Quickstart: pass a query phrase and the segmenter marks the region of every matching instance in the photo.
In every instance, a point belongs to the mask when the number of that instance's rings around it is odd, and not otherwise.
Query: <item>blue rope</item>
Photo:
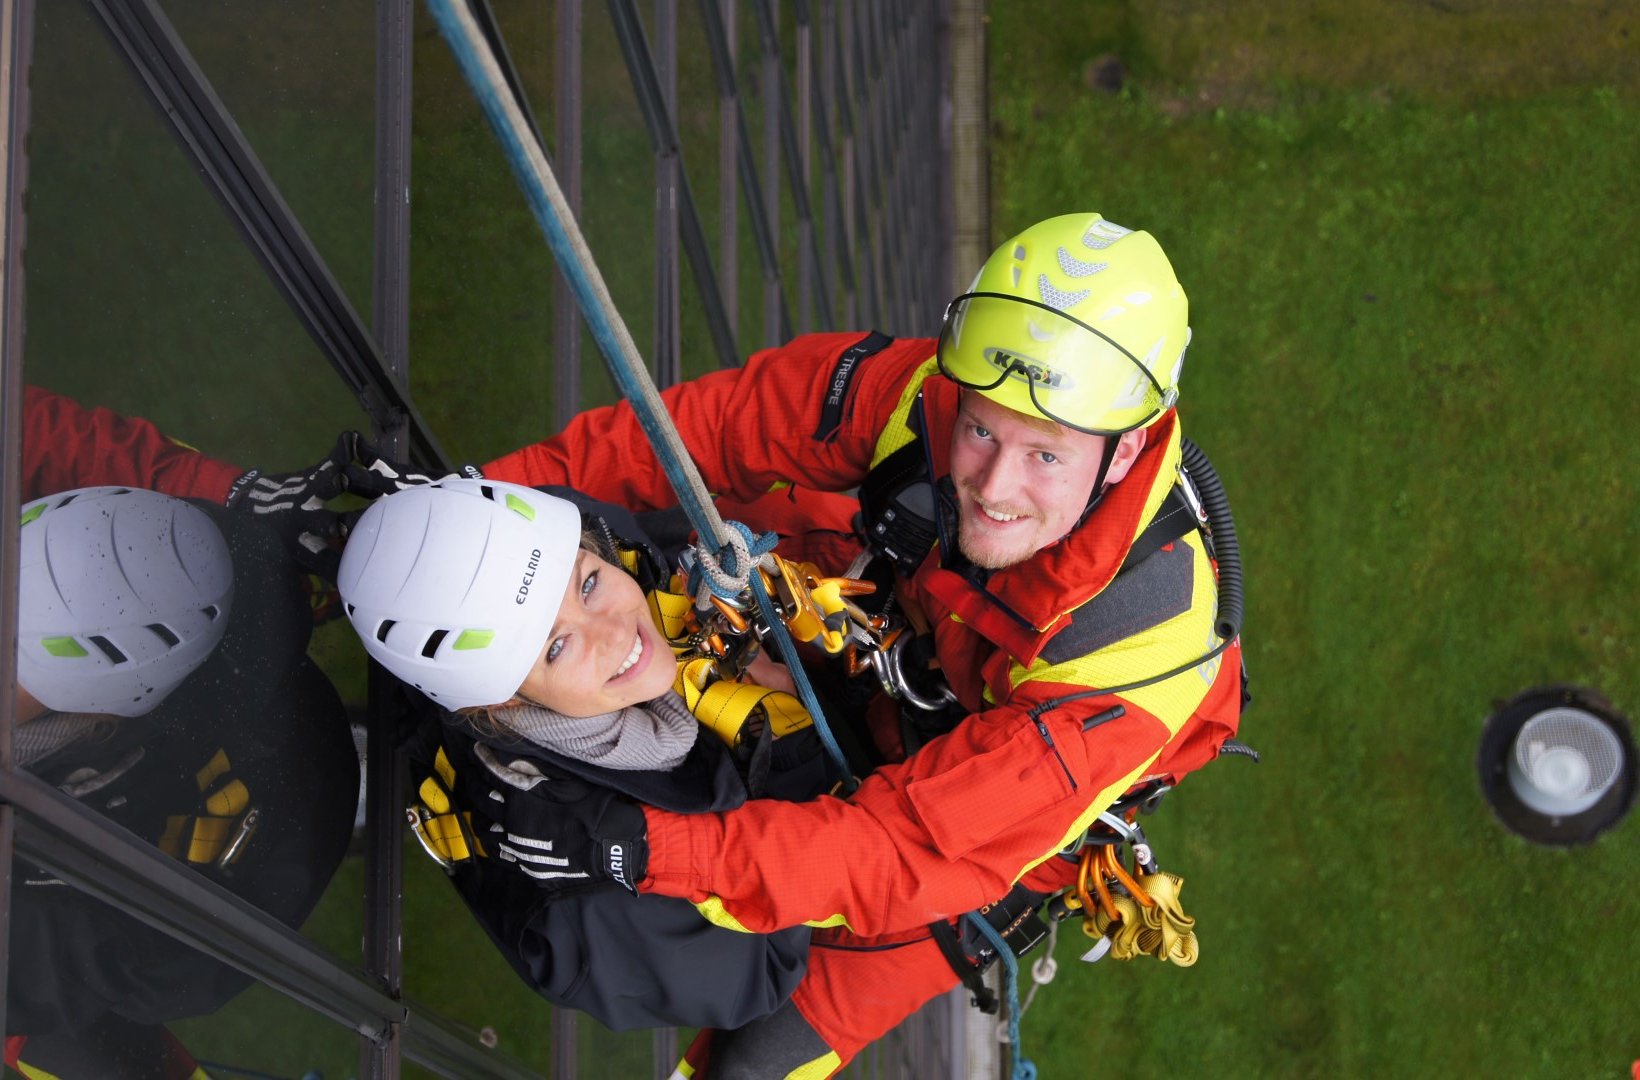
[[[1018,990],[1018,960],[999,933],[983,916],[970,912],[965,916],[987,939],[1005,966],[1005,984],[1009,1014],[1009,1041],[1011,1064],[1011,1080],[1036,1080],[1037,1069],[1034,1063],[1023,1057],[1020,1051],[1020,1034],[1019,1030],[1020,1012]]]
[[[428,6],[491,125],[560,270],[572,288],[579,307],[621,393],[630,402],[692,526],[701,537],[719,541],[718,514],[711,506],[703,485],[692,482],[683,462],[668,449],[675,435],[669,416],[649,408],[653,388],[645,371],[633,371],[625,361],[616,313],[607,308],[607,294],[598,291],[544,182],[532,166],[525,132],[509,121],[503,84],[488,75],[477,49],[489,47],[464,28],[455,9],[460,0],[426,0]]]

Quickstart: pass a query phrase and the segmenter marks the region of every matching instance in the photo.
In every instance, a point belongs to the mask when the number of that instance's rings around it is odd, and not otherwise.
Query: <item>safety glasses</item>
[[[1069,314],[1039,302],[1002,293],[977,292],[960,295],[948,305],[938,344],[938,365],[943,374],[963,387],[982,392],[1016,411],[1038,413],[1067,427],[1094,435],[1117,435],[1149,424],[1176,402],[1176,390],[1164,390],[1147,365],[1112,338]]]

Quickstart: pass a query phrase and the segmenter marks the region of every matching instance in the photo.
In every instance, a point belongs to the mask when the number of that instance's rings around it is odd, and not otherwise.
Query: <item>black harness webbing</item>
[[[984,1013],[994,1016],[999,1010],[999,1002],[993,991],[985,984],[983,976],[984,968],[971,960],[961,946],[957,933],[950,923],[942,920],[929,924],[933,939],[948,963],[971,994],[973,1004]]]
[[[1124,559],[1118,574],[1136,565],[1152,554],[1201,525],[1180,485],[1175,484],[1168,492],[1156,513],[1134,542]]]

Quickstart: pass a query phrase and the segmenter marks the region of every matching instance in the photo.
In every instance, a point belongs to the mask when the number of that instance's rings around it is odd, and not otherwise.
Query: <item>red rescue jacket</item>
[[[726,813],[681,815],[647,809],[650,851],[645,891],[688,898],[721,924],[764,932],[802,922],[847,925],[862,935],[889,933],[960,914],[1002,896],[1019,880],[1047,889],[1061,883],[1068,863],[1050,858],[1132,785],[1159,770],[1182,772],[1208,758],[1234,729],[1240,708],[1239,645],[1166,681],[1119,696],[1102,694],[1051,706],[1066,694],[1124,684],[1186,664],[1211,649],[1217,583],[1199,535],[1188,533],[1142,563],[1143,575],[1112,585],[1128,551],[1178,478],[1178,417],[1161,419],[1131,472],[1070,535],[1024,562],[994,573],[983,588],[943,566],[937,547],[900,587],[931,618],[938,659],[969,717],[905,761],[880,768],[851,796],[797,804],[755,802]],[[933,340],[900,340],[862,357],[859,333],[811,334],[752,356],[745,365],[673,387],[661,394],[689,452],[712,491],[748,501],[790,481],[823,491],[846,491],[907,437],[907,416],[920,390],[936,475],[943,473],[959,390],[932,368]],[[485,465],[486,476],[532,485],[567,484],[597,498],[643,510],[676,501],[629,405],[622,403],[578,416],[561,434]],[[1083,731],[1083,723],[1119,703],[1124,715]]]

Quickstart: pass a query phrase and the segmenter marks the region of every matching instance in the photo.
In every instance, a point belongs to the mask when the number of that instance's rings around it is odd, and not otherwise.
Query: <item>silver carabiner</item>
[[[918,709],[929,712],[936,712],[957,701],[956,694],[942,681],[934,698],[925,697],[911,686],[904,672],[901,655],[905,642],[911,638],[909,634],[903,633],[885,650],[872,654],[871,659],[873,667],[890,697],[901,698]]]
[[[439,852],[431,839],[426,833],[424,822],[434,817],[427,808],[419,806],[406,807],[406,819],[414,835],[427,855],[434,861],[448,874],[453,874],[456,864],[446,856]]]

